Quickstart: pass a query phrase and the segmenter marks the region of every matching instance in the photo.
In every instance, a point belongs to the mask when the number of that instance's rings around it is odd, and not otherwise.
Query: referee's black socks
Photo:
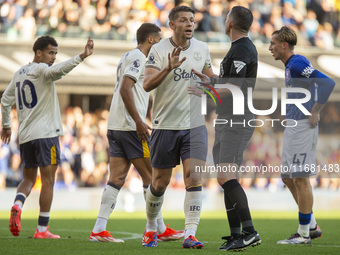
[[[227,211],[229,223],[232,232],[232,228],[236,228],[240,225],[239,222],[241,222],[242,226],[242,230],[250,233],[254,233],[255,231],[249,209],[246,195],[242,187],[236,179],[233,179],[228,181],[222,185],[223,191],[224,189],[225,204]],[[234,214],[236,210],[236,215]],[[233,210],[231,209],[236,208]]]

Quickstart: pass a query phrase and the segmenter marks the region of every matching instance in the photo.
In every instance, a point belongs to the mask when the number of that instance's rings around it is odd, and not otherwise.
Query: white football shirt
[[[139,49],[135,49],[130,51],[123,55],[118,65],[117,72],[117,81],[115,89],[110,108],[108,123],[108,130],[131,131],[136,131],[136,125],[130,114],[128,112],[119,91],[123,81],[123,77],[128,77],[134,80],[136,85],[132,88],[132,92],[136,108],[141,119],[145,122],[145,118],[146,118],[149,100],[149,93],[143,89],[144,72],[145,68],[146,57]]]
[[[12,106],[16,104],[19,123],[19,143],[22,144],[32,140],[44,138],[50,138],[62,135],[63,133],[60,110],[54,81],[60,79],[83,61],[78,55],[70,59],[61,63],[51,66],[44,63],[37,63],[33,62],[20,68],[14,75],[12,80],[1,98],[2,112],[2,126],[8,129],[11,125],[10,120],[10,111]]]
[[[181,51],[180,55],[180,59],[187,58],[179,67],[172,70],[161,84],[154,90],[153,98],[152,124],[154,129],[179,130],[184,130],[200,126],[205,125],[204,116],[200,113],[201,107],[201,98],[193,95],[189,95],[187,89],[201,80],[191,71],[194,69],[200,72],[205,68],[211,67],[211,60],[209,50],[206,44],[192,37],[188,46]],[[172,41],[172,37],[161,41],[160,43],[153,45],[149,53],[146,68],[153,68],[160,70],[168,65],[168,54],[172,52],[177,45]]]

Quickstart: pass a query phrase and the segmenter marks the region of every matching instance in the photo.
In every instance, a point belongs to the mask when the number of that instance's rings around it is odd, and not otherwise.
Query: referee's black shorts
[[[247,120],[243,121],[243,120],[238,119],[232,121],[239,123],[245,122],[245,125],[241,124],[236,124],[231,125],[231,121],[229,119],[227,124],[216,124],[215,129],[215,140],[213,148],[213,156],[215,164],[232,163],[236,163],[239,167],[243,160],[243,154],[248,142],[251,138],[254,131],[254,127],[249,127]],[[218,118],[223,119],[220,115]]]

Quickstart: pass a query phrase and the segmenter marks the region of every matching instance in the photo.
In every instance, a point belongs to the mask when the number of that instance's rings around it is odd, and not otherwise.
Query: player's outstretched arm
[[[91,55],[92,55],[94,48],[94,44],[93,40],[89,37],[85,46],[84,52],[80,54],[80,58],[83,60],[87,57]]]
[[[70,59],[58,64],[48,67],[44,66],[38,71],[42,72],[42,74],[44,78],[45,82],[50,80],[55,81],[60,79],[67,74],[72,70],[86,58],[92,54],[94,49],[94,45],[93,40],[89,37],[86,43],[85,47],[84,52]]]

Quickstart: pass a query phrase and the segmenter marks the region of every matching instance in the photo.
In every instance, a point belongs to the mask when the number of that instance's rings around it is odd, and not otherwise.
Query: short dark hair
[[[179,12],[192,12],[190,13],[195,14],[194,10],[191,8],[187,6],[177,6],[173,8],[170,12],[168,17],[170,21],[173,21],[177,19],[179,15]]]
[[[137,33],[137,43],[140,44],[145,42],[149,36],[160,32],[161,30],[158,26],[152,23],[144,23],[138,28]]]
[[[294,30],[291,28],[287,26],[284,26],[280,28],[282,29],[277,30],[272,33],[272,35],[278,35],[277,39],[281,42],[286,42],[292,47],[296,45],[297,43],[297,36]]]
[[[231,19],[233,20],[235,28],[236,29],[242,32],[248,33],[253,21],[253,17],[252,12],[248,9],[244,7],[240,6],[236,6],[232,8],[230,14],[229,14]]]
[[[48,45],[52,45],[53,46],[58,47],[58,45],[55,39],[52,37],[48,35],[46,35],[38,38],[35,42],[33,46],[33,50],[36,55],[37,51],[37,50],[41,50],[41,51],[48,47]]]

